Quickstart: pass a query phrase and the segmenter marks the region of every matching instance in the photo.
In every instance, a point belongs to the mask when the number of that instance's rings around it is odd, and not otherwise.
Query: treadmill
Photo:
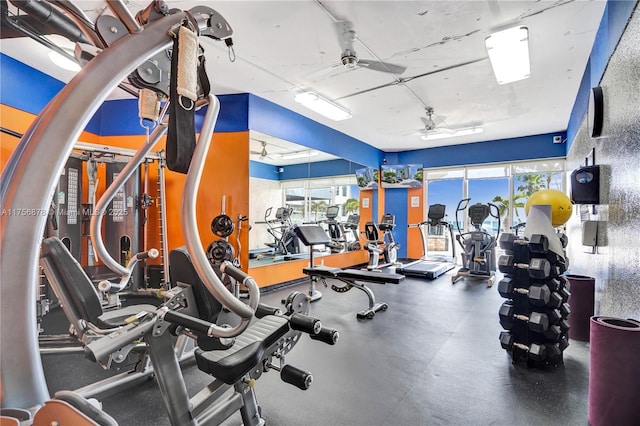
[[[415,227],[419,228],[423,244],[423,251],[424,255],[419,259],[410,263],[395,268],[396,272],[403,275],[431,280],[435,279],[456,267],[455,245],[452,226],[444,220],[446,206],[442,204],[434,204],[429,206],[428,215],[428,220],[415,224],[409,224],[410,228]],[[427,245],[429,232],[432,228],[443,230],[448,230],[450,240],[452,249],[452,254],[451,258],[429,258]],[[441,232],[444,235],[446,231]]]

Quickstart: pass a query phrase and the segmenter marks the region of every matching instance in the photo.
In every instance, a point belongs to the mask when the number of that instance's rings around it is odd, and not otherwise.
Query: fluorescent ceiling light
[[[78,63],[73,61],[57,52],[52,50],[48,54],[49,58],[53,63],[62,68],[71,71],[76,72],[80,71],[81,67]]]
[[[314,150],[302,150],[304,151],[299,151],[283,154],[280,155],[280,158],[285,160],[292,159],[304,158],[318,155],[319,153],[318,151]]]
[[[485,38],[485,44],[498,84],[504,84],[528,78],[530,75],[530,69],[528,39],[528,31],[527,27],[520,26],[494,33]]]
[[[430,132],[421,136],[421,140],[435,140],[453,137],[471,135],[475,134],[479,134],[483,132],[483,127],[475,127],[462,128],[447,132],[440,132],[436,131],[434,132]]]
[[[315,93],[311,92],[304,92],[295,96],[295,101],[312,110],[322,115],[335,121],[341,121],[352,117],[351,113],[344,108],[332,102],[321,97]]]

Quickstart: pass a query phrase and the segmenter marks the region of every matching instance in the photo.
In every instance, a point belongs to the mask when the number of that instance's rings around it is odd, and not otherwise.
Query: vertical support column
[[[408,219],[407,196],[408,190],[404,188],[393,188],[385,191],[385,208],[381,214],[393,214],[395,217],[395,221],[396,225],[393,231],[394,239],[400,246],[397,254],[399,258],[407,258],[407,237]]]
[[[424,192],[422,188],[411,188],[407,190],[407,224],[416,224],[425,220],[424,210]],[[408,258],[417,259],[425,255],[422,239],[419,228],[407,229],[407,240],[406,245]]]

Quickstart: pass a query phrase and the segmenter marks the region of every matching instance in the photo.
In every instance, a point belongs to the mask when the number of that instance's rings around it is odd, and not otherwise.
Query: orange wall
[[[376,223],[380,223],[383,215],[386,213],[385,208],[385,191],[381,186],[379,182],[379,187],[377,191],[378,195],[377,202],[377,217],[375,221]]]
[[[213,241],[219,238],[212,234],[210,227],[211,220],[221,213],[222,195],[226,195],[226,206],[225,213],[235,221],[238,214],[248,215],[249,183],[249,139],[248,132],[239,132],[235,133],[214,133],[197,195],[196,212],[200,237],[204,250]],[[181,206],[186,175],[165,169],[165,179],[168,250],[184,245],[181,223]],[[144,136],[110,136],[100,138],[100,144],[135,149],[145,141]],[[148,211],[148,248],[160,247],[159,234],[159,220],[158,209],[151,207]],[[157,197],[157,165],[149,165],[149,196]],[[248,232],[242,232],[240,242],[243,248],[241,259],[243,265],[248,265]],[[236,231],[227,238],[237,253]],[[164,138],[155,147],[154,152],[165,148]]]
[[[205,249],[215,238],[210,229],[211,220],[221,212],[221,195],[226,195],[226,212],[234,221],[238,214],[248,215],[249,189],[249,139],[248,132],[237,133],[220,133],[214,134],[197,197],[197,215],[201,241]],[[167,234],[169,250],[184,244],[181,227],[181,206],[185,175],[166,170],[167,220]],[[144,142],[145,137],[141,135],[127,136],[100,136],[83,131],[80,141],[129,149],[136,149]],[[2,126],[19,133],[24,133],[32,123],[36,116],[5,105],[0,105],[0,114]],[[157,208],[148,208],[148,248],[159,247],[159,220]],[[19,141],[16,137],[0,132],[0,167],[3,168]],[[157,196],[157,165],[149,165],[149,194],[153,197]],[[243,265],[248,265],[248,232],[242,232],[241,243],[244,248],[241,260]],[[98,168],[98,198],[105,188],[105,166]],[[88,182],[85,168],[83,191],[83,202],[88,201]],[[237,251],[236,231],[228,238]],[[163,150],[166,143],[161,139],[153,151]],[[82,259],[87,261],[86,252]],[[85,238],[82,245],[87,247]]]
[[[407,216],[408,224],[416,224],[424,220],[424,193],[422,188],[409,188],[407,191]],[[407,258],[419,258],[424,255],[420,232],[418,228],[408,228],[407,233]],[[418,197],[419,201],[419,205],[413,208],[410,200],[414,197]]]
[[[360,217],[359,228],[360,232],[364,231],[365,223],[373,221],[373,215],[372,211],[373,201],[373,190],[360,190],[360,204],[359,209]],[[360,243],[363,248],[366,246],[366,237],[365,239],[361,233],[359,237]],[[363,207],[363,199],[368,198],[368,207]]]
[[[37,116],[2,104],[0,104],[0,125],[5,128],[21,134],[24,134]],[[19,139],[8,134],[0,132],[0,170],[3,170],[6,163],[17,146]],[[84,142],[97,143],[99,136],[88,132],[83,132],[80,137]]]

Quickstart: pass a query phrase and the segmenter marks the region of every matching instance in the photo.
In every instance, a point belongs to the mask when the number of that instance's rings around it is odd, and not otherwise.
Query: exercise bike
[[[327,209],[325,222],[327,226],[327,232],[331,239],[329,246],[331,250],[331,253],[343,253],[346,249],[346,242],[344,229],[342,224],[336,220],[339,213],[340,206],[329,206]]]
[[[345,231],[346,247],[347,251],[353,251],[360,250],[361,246],[359,238],[359,232],[360,214],[352,214],[347,217],[347,221],[343,223],[343,227]]]
[[[459,234],[455,236],[462,249],[462,266],[452,278],[452,284],[462,278],[472,278],[486,280],[488,288],[492,286],[494,280],[496,268],[496,257],[495,252],[496,242],[499,236],[499,228],[495,236],[491,234],[482,228],[483,222],[490,216],[500,221],[499,209],[496,205],[489,203],[485,204],[479,203],[469,206],[470,198],[460,200],[456,210],[456,224]],[[472,228],[470,232],[462,232],[459,224],[458,213],[467,209]]]
[[[364,233],[367,240],[366,250],[369,252],[369,261],[367,267],[368,270],[376,270],[387,267],[399,265],[397,258],[397,251],[400,246],[394,239],[392,231],[395,227],[395,216],[392,214],[384,214],[381,219],[378,225],[372,222],[366,222]],[[383,265],[379,263],[380,258],[382,254],[384,261]],[[382,236],[379,235],[381,230]]]

